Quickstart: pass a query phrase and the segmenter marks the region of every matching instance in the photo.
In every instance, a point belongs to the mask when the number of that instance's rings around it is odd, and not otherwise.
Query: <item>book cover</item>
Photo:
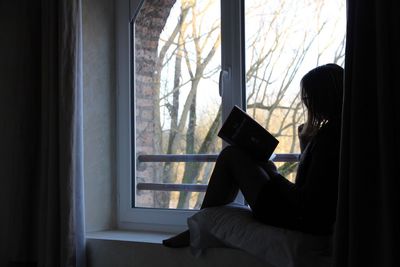
[[[272,154],[279,142],[278,140],[256,121],[244,111],[237,106],[234,106],[221,128],[218,135],[220,137],[231,145],[235,145],[248,152],[252,156],[259,160],[266,160],[270,159]]]

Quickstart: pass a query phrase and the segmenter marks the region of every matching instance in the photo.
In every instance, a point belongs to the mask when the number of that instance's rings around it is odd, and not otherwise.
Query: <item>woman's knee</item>
[[[219,158],[230,159],[242,159],[247,156],[244,151],[239,148],[239,147],[231,145],[228,146],[227,146],[220,152],[219,157]]]

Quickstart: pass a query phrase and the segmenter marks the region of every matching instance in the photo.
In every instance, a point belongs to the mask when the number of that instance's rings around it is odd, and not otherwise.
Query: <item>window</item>
[[[205,185],[214,162],[175,162],[174,155],[190,155],[193,160],[197,159],[195,154],[216,154],[221,148],[221,143],[216,136],[221,120],[221,100],[218,90],[218,76],[221,64],[221,43],[220,0],[193,1],[181,0],[172,5],[167,2],[144,1],[140,10],[133,23],[134,35],[133,46],[135,58],[134,89],[135,113],[135,142],[134,157],[138,158],[135,172],[137,188],[132,206],[144,208],[170,208],[197,209],[202,201],[201,192],[191,192],[190,184]],[[188,185],[180,187],[181,183]],[[153,20],[148,20],[153,15]]]
[[[127,16],[128,2],[120,0],[118,4],[117,40],[118,118],[118,143],[119,215],[120,227],[152,227],[157,224],[157,229],[176,229],[185,225],[185,218],[200,206],[215,159],[223,144],[215,135],[233,105],[241,106],[280,140],[277,159],[280,170],[290,179],[294,178],[299,150],[297,140],[297,125],[304,121],[304,110],[298,95],[299,80],[306,71],[319,64],[330,62],[344,63],[345,26],[344,1],[330,0],[313,1],[299,0],[255,0],[251,1],[235,0],[223,0],[131,1],[131,16]]]

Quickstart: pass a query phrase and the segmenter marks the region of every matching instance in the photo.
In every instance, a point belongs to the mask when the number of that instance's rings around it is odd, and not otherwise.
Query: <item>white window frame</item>
[[[135,159],[132,159],[132,133],[133,129],[131,123],[133,117],[132,112],[131,90],[133,74],[131,61],[133,58],[131,54],[131,33],[130,18],[137,14],[143,0],[116,0],[116,95],[116,126],[116,153],[118,224],[118,229],[145,230],[155,231],[178,232],[186,228],[186,222],[188,217],[192,215],[197,211],[148,208],[137,208],[131,207],[132,191],[135,166]],[[221,29],[222,39],[221,48],[226,52],[221,52],[222,56],[221,67],[227,73],[223,77],[222,99],[223,107],[222,115],[224,119],[235,104],[244,107],[245,94],[243,42],[244,16],[243,18],[244,0],[221,0]]]

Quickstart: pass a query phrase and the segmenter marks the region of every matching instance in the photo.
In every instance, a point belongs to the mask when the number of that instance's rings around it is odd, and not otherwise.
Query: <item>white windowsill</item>
[[[163,232],[141,231],[115,230],[105,230],[103,231],[99,231],[86,233],[86,238],[89,239],[113,240],[118,241],[127,241],[140,243],[162,244],[162,240],[170,237],[174,234],[170,233]]]

